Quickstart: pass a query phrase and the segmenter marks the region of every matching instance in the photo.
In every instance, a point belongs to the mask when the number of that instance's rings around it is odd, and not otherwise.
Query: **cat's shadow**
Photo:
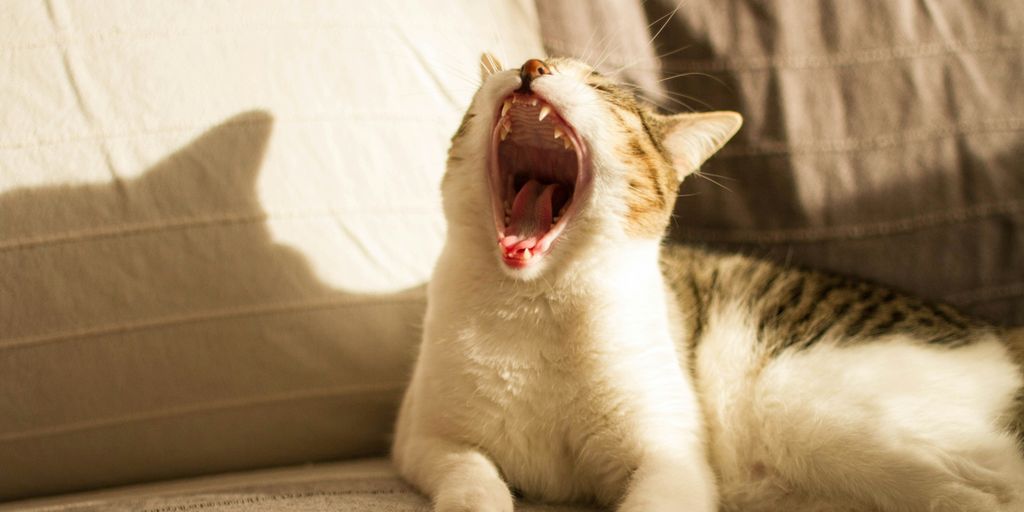
[[[370,295],[347,292],[320,281],[301,252],[274,241],[257,193],[257,179],[273,129],[273,117],[257,110],[227,119],[134,178],[95,184],[28,187],[0,193],[0,383],[0,469],[0,499],[248,468],[384,454],[398,401],[413,360],[423,308],[425,285],[391,294]]]

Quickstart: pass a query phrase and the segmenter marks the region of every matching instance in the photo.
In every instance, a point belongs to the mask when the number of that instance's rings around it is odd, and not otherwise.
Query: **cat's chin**
[[[518,277],[527,278],[556,245],[562,234],[574,219],[589,193],[592,179],[587,147],[573,126],[567,122],[558,110],[537,93],[513,92],[503,98],[496,107],[490,152],[488,173],[497,244],[503,264]]]

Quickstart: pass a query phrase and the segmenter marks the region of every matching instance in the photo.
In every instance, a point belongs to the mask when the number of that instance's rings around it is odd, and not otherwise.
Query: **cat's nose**
[[[551,73],[547,65],[542,60],[536,59],[529,59],[524,63],[520,69],[520,75],[522,82],[520,89],[516,92],[521,92],[525,93],[530,92],[530,85],[533,80],[543,75]]]

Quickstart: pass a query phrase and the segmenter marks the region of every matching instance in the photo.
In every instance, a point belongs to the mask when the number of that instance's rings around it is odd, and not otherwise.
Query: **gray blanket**
[[[1019,1],[945,2],[823,0],[819,1],[686,0],[673,15],[676,1],[563,0],[537,3],[550,53],[597,57],[602,67],[642,86],[644,94],[671,111],[730,109],[743,113],[746,125],[728,147],[704,166],[704,177],[690,177],[683,187],[671,233],[672,240],[699,243],[864,277],[959,306],[966,311],[1001,324],[1024,325],[1024,86],[1024,12]]]

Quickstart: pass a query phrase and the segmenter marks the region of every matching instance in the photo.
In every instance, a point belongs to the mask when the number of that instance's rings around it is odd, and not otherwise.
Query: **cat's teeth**
[[[532,254],[529,248],[525,248],[523,252],[523,259],[528,260],[532,258]]]
[[[543,121],[548,114],[549,114],[551,110],[550,106],[546,105],[545,105],[540,108],[540,110],[538,120],[539,121]]]
[[[559,126],[555,126],[554,129],[553,139],[559,139],[560,137],[564,137],[565,134]]]
[[[538,104],[538,100],[537,98],[533,98],[530,102],[530,105],[533,106],[537,106]]]
[[[501,129],[500,138],[503,142],[507,137],[511,130],[511,120],[507,118],[502,118],[500,122],[501,124]]]
[[[568,150],[572,149],[572,143],[567,136],[563,140],[564,149]]]
[[[501,112],[501,117],[504,117],[507,113],[511,107],[512,103],[510,100],[506,99],[503,104]]]

